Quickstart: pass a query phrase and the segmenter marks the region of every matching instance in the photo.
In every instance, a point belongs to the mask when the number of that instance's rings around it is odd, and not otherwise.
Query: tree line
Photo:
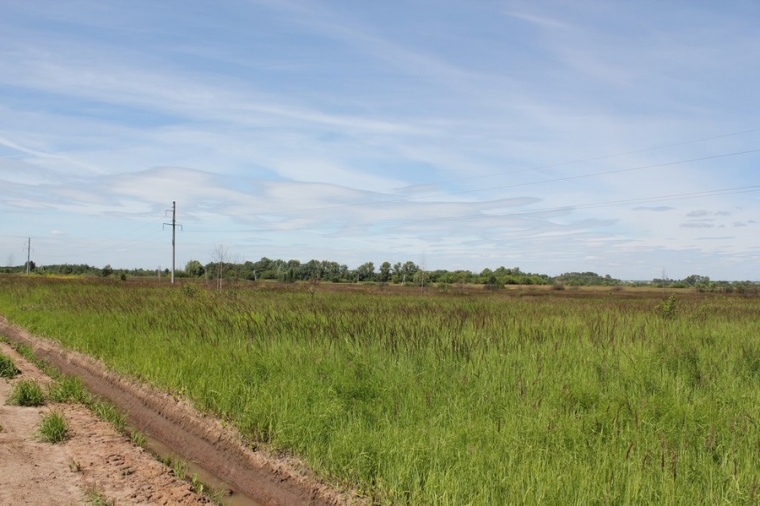
[[[426,270],[412,261],[391,263],[386,261],[377,266],[372,262],[366,262],[353,269],[344,264],[326,260],[312,260],[305,262],[294,260],[271,259],[264,257],[255,262],[247,261],[240,263],[217,261],[204,264],[197,260],[192,260],[186,264],[182,276],[232,279],[263,280],[274,280],[282,282],[291,282],[317,280],[339,283],[355,282],[362,283],[383,283],[424,285],[442,283],[453,284],[457,283],[503,285],[507,284],[538,285],[552,284],[552,278],[544,274],[524,273],[518,267],[510,268],[500,267],[495,270],[485,269],[478,274],[468,270]]]
[[[386,283],[424,286],[431,284],[480,284],[490,288],[499,288],[508,285],[553,285],[557,287],[572,286],[656,286],[664,288],[695,288],[702,291],[734,291],[757,290],[757,284],[749,281],[713,281],[707,276],[692,274],[680,280],[654,279],[649,282],[625,282],[607,275],[602,275],[592,272],[570,272],[555,276],[544,274],[523,272],[519,267],[507,268],[503,266],[494,269],[486,268],[479,272],[467,270],[426,270],[412,261],[391,263],[386,261],[377,266],[372,262],[366,262],[353,269],[344,264],[332,261],[314,259],[307,262],[296,260],[271,259],[264,257],[257,261],[236,262],[228,259],[224,252],[220,252],[213,261],[204,264],[197,260],[188,261],[184,268],[176,271],[175,276],[179,278],[203,278],[211,280],[272,280],[282,282],[322,281],[338,283]],[[35,274],[92,276],[125,278],[132,277],[169,277],[170,269],[118,269],[107,265],[101,268],[85,264],[56,264],[39,266],[30,261],[29,270]],[[24,265],[0,267],[0,273],[24,273],[28,268]]]

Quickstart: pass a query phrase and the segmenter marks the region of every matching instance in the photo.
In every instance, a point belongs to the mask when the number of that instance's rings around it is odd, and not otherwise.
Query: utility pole
[[[174,284],[175,280],[176,254],[176,227],[178,226],[182,229],[182,225],[179,225],[176,222],[176,201],[173,201],[171,210],[172,214],[172,223],[164,223],[164,226],[169,225],[172,227],[172,262],[171,279],[171,283]],[[166,211],[168,214],[169,210]]]
[[[28,254],[26,268],[26,274],[30,274],[31,268],[30,258],[31,246],[31,239],[29,236],[28,241]]]

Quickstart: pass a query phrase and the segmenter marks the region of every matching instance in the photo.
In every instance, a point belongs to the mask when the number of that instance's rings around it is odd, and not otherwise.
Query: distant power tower
[[[175,280],[176,254],[176,229],[178,225],[182,230],[182,225],[176,223],[176,201],[173,201],[172,205],[172,209],[166,211],[166,213],[171,211],[172,215],[172,219],[171,223],[165,223],[162,225],[166,226],[168,225],[172,227],[172,260],[171,279],[171,283],[174,284]]]

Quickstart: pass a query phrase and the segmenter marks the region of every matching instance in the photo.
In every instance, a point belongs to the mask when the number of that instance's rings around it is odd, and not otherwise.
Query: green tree
[[[205,269],[203,265],[197,260],[191,260],[187,262],[185,268],[185,272],[188,276],[195,277],[202,277],[205,273]]]
[[[414,276],[420,268],[412,261],[406,261],[401,268],[401,273],[402,281],[405,282],[409,281],[410,282],[414,280]]]
[[[358,267],[356,270],[357,276],[359,281],[371,281],[374,277],[374,266],[373,262],[366,262]]]
[[[392,268],[390,263],[386,261],[381,264],[378,279],[382,282],[388,282],[391,277],[391,270]]]

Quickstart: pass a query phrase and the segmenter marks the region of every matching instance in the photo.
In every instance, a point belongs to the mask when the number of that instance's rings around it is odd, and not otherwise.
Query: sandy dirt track
[[[240,493],[263,505],[320,505],[359,504],[364,501],[351,494],[338,492],[317,480],[306,467],[294,459],[269,455],[249,449],[237,434],[211,418],[201,415],[186,403],[107,371],[103,365],[89,357],[69,351],[50,341],[33,335],[9,323],[0,315],[0,334],[17,343],[29,346],[37,357],[51,364],[63,373],[80,377],[89,391],[114,403],[126,414],[130,424],[171,449],[172,453],[191,462],[202,464],[203,469],[221,480],[231,498]],[[168,469],[143,450],[133,446],[104,422],[98,421],[85,407],[68,405],[52,406],[71,420],[74,436],[69,442],[59,445],[36,442],[33,434],[39,418],[52,407],[22,408],[8,406],[0,399],[0,423],[5,428],[0,434],[0,504],[82,504],[84,491],[94,487],[117,504],[201,504],[206,500],[191,493],[189,484],[176,480]],[[45,378],[42,373],[3,343],[2,352],[13,357],[25,377]],[[45,484],[44,500],[25,499],[25,490],[36,488],[35,483]],[[14,381],[0,380],[0,394],[6,395]],[[55,466],[50,469],[38,469],[42,455]],[[8,473],[14,468],[25,469],[13,479]]]
[[[141,448],[132,445],[126,437],[117,433],[111,425],[98,419],[82,405],[48,403],[40,407],[25,407],[6,405],[6,401],[15,384],[23,380],[36,380],[43,386],[51,380],[7,345],[0,342],[0,352],[11,357],[21,374],[12,380],[0,379],[0,505],[75,505],[92,503],[88,494],[97,493],[117,504],[162,504],[193,505],[208,504],[208,499],[192,492],[189,484],[176,478],[170,470]],[[69,425],[70,439],[63,443],[53,444],[40,441],[36,433],[42,416],[52,411],[62,413]]]

